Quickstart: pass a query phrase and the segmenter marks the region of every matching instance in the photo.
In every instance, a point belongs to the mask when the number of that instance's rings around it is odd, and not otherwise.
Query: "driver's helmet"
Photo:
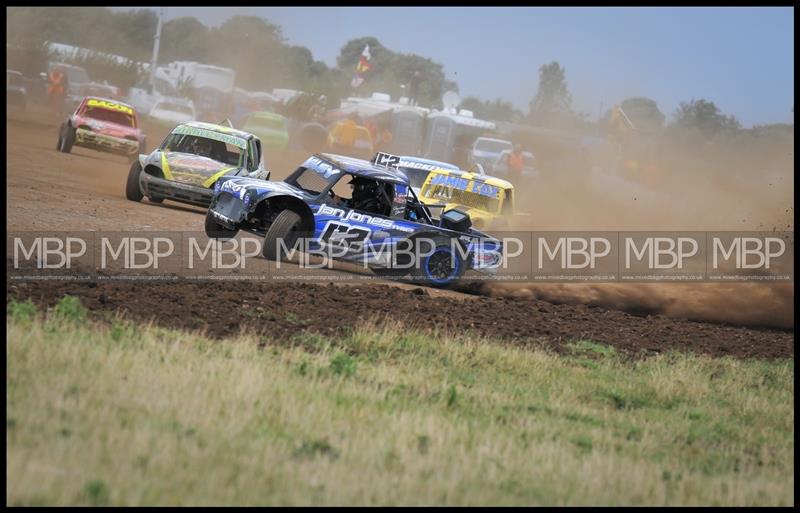
[[[202,156],[210,156],[212,148],[211,142],[204,138],[200,138],[198,137],[191,143],[190,148],[190,152]]]
[[[381,185],[378,181],[362,177],[356,177],[349,183],[353,187],[352,200],[352,205],[354,209],[370,212],[387,216],[391,208],[389,201],[386,196],[381,191]],[[385,190],[391,199],[392,192],[390,184],[386,184]]]

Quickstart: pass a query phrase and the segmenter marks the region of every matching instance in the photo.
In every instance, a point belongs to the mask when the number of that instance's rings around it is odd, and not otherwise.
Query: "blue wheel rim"
[[[438,284],[447,283],[457,276],[461,265],[458,259],[454,257],[450,248],[437,248],[432,254],[427,256],[424,263],[426,276],[432,282]],[[431,269],[431,259],[438,257],[434,261],[434,265],[437,265],[439,261],[444,261],[442,257],[445,254],[449,256],[449,260],[455,264],[447,276],[443,278],[434,276]]]

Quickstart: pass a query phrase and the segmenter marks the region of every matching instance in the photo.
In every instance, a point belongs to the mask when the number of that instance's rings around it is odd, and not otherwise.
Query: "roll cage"
[[[383,179],[379,176],[360,173],[355,170],[341,169],[326,161],[316,158],[316,165],[309,165],[310,159],[294,171],[290,176],[286,178],[285,182],[301,189],[314,196],[313,201],[321,203],[331,203],[334,194],[332,190],[335,185],[347,177],[358,177],[376,181],[381,185],[378,189],[388,204],[398,205],[398,186],[402,186],[404,191],[400,196],[405,197],[405,211],[402,219],[410,220],[431,225],[435,225],[429,209],[426,205],[419,200],[411,187],[396,180]],[[318,190],[307,183],[303,183],[299,181],[309,171],[316,176],[325,178],[327,182]],[[392,186],[395,192],[393,200],[386,192],[386,185]],[[376,212],[364,212],[370,214],[384,215]],[[408,217],[413,212],[413,218]]]

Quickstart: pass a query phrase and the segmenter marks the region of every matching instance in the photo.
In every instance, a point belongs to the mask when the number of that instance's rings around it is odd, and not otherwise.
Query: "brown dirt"
[[[120,282],[78,283],[40,281],[8,284],[8,298],[30,299],[42,307],[51,307],[65,294],[80,297],[86,306],[93,311],[121,311],[140,321],[153,320],[157,325],[185,329],[204,329],[211,336],[221,338],[238,333],[243,328],[264,335],[271,341],[290,341],[301,332],[335,335],[343,333],[359,322],[374,318],[395,319],[409,326],[459,333],[467,331],[525,346],[543,346],[559,350],[570,341],[589,340],[613,346],[631,354],[656,353],[668,350],[678,350],[717,356],[769,358],[793,358],[794,335],[791,331],[751,329],[673,319],[658,315],[640,317],[622,312],[579,305],[556,305],[542,301],[482,297],[469,301],[446,297],[433,297],[423,288],[407,290],[385,285],[341,287],[332,285],[300,284],[261,284],[253,282],[153,283],[144,284]]]
[[[101,282],[94,284],[44,281],[36,282],[7,282],[7,298],[31,299],[42,306],[51,306],[65,294],[78,295],[93,312],[121,310],[140,320],[154,319],[160,325],[192,329],[204,328],[215,338],[237,333],[243,326],[266,334],[273,339],[283,341],[302,331],[332,334],[347,330],[360,320],[382,316],[398,319],[416,327],[468,331],[525,345],[541,344],[558,350],[571,340],[590,339],[636,353],[676,349],[705,354],[771,358],[793,357],[793,331],[744,328],[690,321],[658,315],[638,316],[604,308],[570,304],[554,304],[524,294],[519,297],[487,297],[418,288],[408,284],[364,285],[326,285],[241,282],[157,283]],[[59,121],[34,108],[29,112],[7,114],[7,230],[202,230],[203,210],[167,202],[161,205],[128,202],[124,197],[124,186],[129,166],[124,158],[77,148],[69,156],[54,151]],[[295,163],[286,162],[272,165],[274,179],[285,177]],[[159,141],[149,140],[151,147]]]

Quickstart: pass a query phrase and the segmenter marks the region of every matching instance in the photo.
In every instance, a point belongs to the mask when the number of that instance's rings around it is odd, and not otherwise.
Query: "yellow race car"
[[[419,190],[419,200],[429,207],[441,207],[445,210],[456,208],[466,211],[470,216],[473,226],[477,229],[500,229],[509,227],[510,217],[521,215],[515,211],[514,187],[510,182],[494,177],[456,170],[435,169],[430,172]]]

